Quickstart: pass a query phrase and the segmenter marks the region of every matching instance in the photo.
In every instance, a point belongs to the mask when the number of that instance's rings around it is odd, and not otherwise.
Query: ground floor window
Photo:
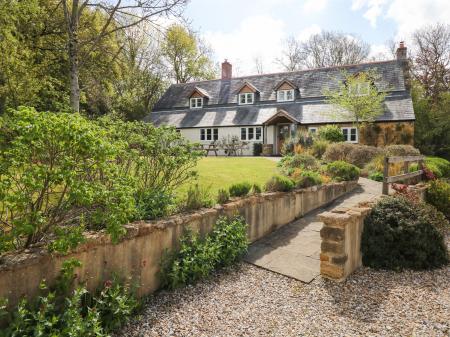
[[[357,143],[358,141],[358,131],[356,127],[344,127],[340,129],[342,129],[342,132],[344,136],[344,140],[347,142],[353,143]]]
[[[260,127],[244,127],[242,128],[241,129],[241,135],[240,139],[243,140],[261,140],[262,136],[262,128]]]
[[[204,141],[205,140],[209,141],[214,140],[218,140],[218,128],[203,128],[201,129],[200,130],[200,140]]]
[[[309,133],[314,134],[317,132],[317,127],[309,127],[308,130]]]

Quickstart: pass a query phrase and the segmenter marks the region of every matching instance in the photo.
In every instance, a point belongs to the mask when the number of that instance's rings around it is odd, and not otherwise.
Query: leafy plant
[[[326,170],[327,174],[333,179],[337,181],[347,181],[358,180],[360,172],[359,168],[354,165],[348,163],[343,161],[336,161],[327,165]]]
[[[266,182],[265,189],[265,191],[272,192],[287,192],[293,190],[295,186],[294,182],[289,178],[281,175],[274,175],[270,180]]]
[[[447,160],[443,158],[435,157],[426,157],[425,160],[425,166],[432,171],[435,176],[439,178],[445,177],[446,178],[450,178],[450,161]]]
[[[329,141],[321,139],[315,139],[309,151],[313,156],[319,159],[321,159],[326,151],[326,150],[330,143]]]
[[[323,181],[322,177],[318,172],[312,171],[305,170],[307,171],[302,171],[299,176],[295,181],[296,181],[296,187],[299,188],[305,188],[318,185],[322,185]]]
[[[389,156],[416,156],[420,155],[420,151],[416,148],[410,145],[398,145],[394,144],[396,145],[390,145],[385,147],[384,150],[386,155]]]
[[[369,174],[368,178],[375,181],[382,182],[384,178],[384,177],[383,173],[379,172],[373,172]]]
[[[186,211],[198,210],[198,209],[206,207],[212,207],[214,203],[210,195],[209,189],[205,187],[201,187],[197,184],[193,185],[195,186],[190,186],[187,192],[187,196],[181,208]]]
[[[159,191],[151,189],[139,193],[136,195],[137,219],[151,220],[163,217],[169,214],[171,207],[173,207],[175,203],[174,196],[164,191]]]
[[[345,161],[361,168],[378,156],[382,155],[383,151],[382,149],[376,147],[364,145],[347,143],[335,143],[329,145],[323,156],[324,160],[328,162],[342,160],[340,161]]]
[[[318,135],[320,139],[331,143],[342,142],[344,142],[345,139],[341,129],[338,125],[325,125],[327,126],[320,127],[318,131]]]
[[[299,168],[309,170],[316,170],[319,168],[319,164],[315,157],[311,155],[307,154],[295,154],[297,155],[283,157],[282,159],[278,164],[284,174],[289,175],[295,170],[293,169]]]
[[[434,227],[433,222],[427,214],[419,209],[417,204],[400,197],[386,197],[379,201],[365,220],[361,246],[364,265],[377,268],[400,270],[405,268],[416,269],[428,269],[442,266],[448,262],[448,252],[442,235],[439,230]]]
[[[450,184],[443,180],[439,179],[430,182],[426,191],[426,201],[430,204],[434,206],[441,212],[446,216],[446,218],[450,220]]]
[[[305,130],[298,130],[295,135],[292,136],[285,140],[282,147],[281,152],[284,156],[297,154],[302,152],[306,149],[312,146],[314,139],[313,135]]]
[[[252,189],[252,193],[257,194],[261,193],[262,191],[262,189],[260,185],[255,183],[254,185],[253,183]]]
[[[249,183],[247,182],[244,182],[240,183],[236,183],[229,187],[229,190],[230,196],[235,197],[240,197],[248,195],[252,187],[253,186]]]
[[[224,189],[220,189],[219,188],[218,195],[217,199],[219,204],[223,204],[229,201],[230,195],[228,191]]]

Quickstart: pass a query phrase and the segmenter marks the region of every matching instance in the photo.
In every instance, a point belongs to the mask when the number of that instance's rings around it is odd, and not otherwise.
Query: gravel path
[[[429,272],[405,272],[399,273],[373,270],[366,268],[362,268],[350,277],[346,282],[339,284],[319,278],[307,284],[247,264],[242,263],[233,268],[222,271],[204,282],[171,292],[162,291],[149,298],[142,315],[126,327],[116,336],[287,336],[450,336],[450,267]]]

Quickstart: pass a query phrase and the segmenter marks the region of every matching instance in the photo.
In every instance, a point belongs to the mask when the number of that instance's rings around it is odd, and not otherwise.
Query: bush
[[[343,161],[336,161],[327,165],[326,170],[327,174],[333,179],[337,181],[347,181],[358,180],[360,172],[359,168],[353,165]]]
[[[305,188],[318,185],[321,185],[323,182],[322,176],[317,172],[313,171],[301,171],[300,175],[296,181],[296,187],[299,188]]]
[[[200,239],[198,235],[188,230],[180,240],[180,251],[168,253],[163,257],[161,264],[161,272],[162,286],[172,289],[184,285],[193,283],[209,275],[217,268],[230,265],[246,252],[248,246],[248,242],[246,234],[247,226],[243,218],[237,217],[229,219],[224,217],[220,217],[215,225],[212,232],[203,239]]]
[[[364,222],[361,247],[364,265],[376,268],[399,270],[406,268],[415,269],[428,269],[442,266],[448,262],[448,254],[442,234],[433,226],[431,219],[418,209],[417,205],[403,198],[393,197],[385,197],[378,202]]]
[[[171,207],[175,205],[174,196],[167,193],[163,191],[147,190],[140,193],[136,196],[137,213],[136,220],[152,220],[167,216],[170,212]]]
[[[248,195],[252,187],[253,186],[249,183],[247,182],[243,182],[241,183],[233,184],[233,185],[229,187],[229,190],[230,196],[235,197],[240,197]]]
[[[441,212],[445,215],[447,219],[450,219],[450,184],[443,180],[438,179],[430,182],[428,187],[426,191],[426,201],[430,204],[434,206]]]
[[[436,157],[426,157],[425,160],[425,166],[432,171],[435,176],[439,178],[445,177],[446,178],[450,178],[450,161],[447,160],[442,158]]]
[[[313,156],[306,154],[295,154],[297,155],[283,157],[281,161],[279,162],[278,166],[281,167],[282,172],[289,176],[292,173],[294,169],[299,168],[309,170],[316,170],[319,168],[319,164],[317,160]]]
[[[262,190],[260,186],[261,185],[255,183],[255,185],[254,183],[252,187],[252,191],[254,194],[258,194],[262,192]]]
[[[200,187],[197,183],[193,186],[189,187],[187,192],[187,196],[182,206],[182,210],[187,211],[197,210],[206,207],[212,207],[214,203],[209,193],[209,189]]]
[[[318,131],[319,138],[326,141],[331,143],[342,142],[345,140],[344,136],[340,127],[336,125],[325,125],[327,126],[320,127]]]
[[[420,151],[412,146],[410,145],[389,145],[384,148],[384,151],[387,156],[416,156],[420,155]]]
[[[379,148],[365,145],[354,144],[348,143],[335,143],[328,146],[323,156],[324,159],[329,162],[334,161],[345,161],[361,168],[368,163],[373,159],[381,154],[382,154],[383,150]]]
[[[377,172],[373,172],[369,174],[368,178],[375,181],[382,182],[384,180],[384,176],[383,173]]]
[[[327,140],[317,139],[317,141],[316,139],[311,147],[310,152],[315,158],[321,159],[326,151],[327,147],[329,146],[329,142]]]
[[[422,202],[420,205],[419,210],[426,216],[430,219],[430,223],[442,234],[444,238],[450,233],[450,223],[443,213],[436,209],[437,208],[432,205],[427,203]]]
[[[217,200],[219,204],[223,204],[229,201],[230,196],[228,191],[224,189],[219,189],[218,191],[218,195]]]
[[[260,156],[262,152],[263,144],[261,143],[254,143],[253,146],[253,155],[256,156]]]
[[[287,177],[279,175],[275,175],[267,182],[265,186],[265,190],[269,192],[286,192],[290,191],[294,189],[295,185],[293,181]]]
[[[304,130],[298,130],[294,137],[292,136],[285,140],[282,147],[281,152],[284,156],[302,152],[306,149],[312,146],[314,140],[313,135],[308,132]]]

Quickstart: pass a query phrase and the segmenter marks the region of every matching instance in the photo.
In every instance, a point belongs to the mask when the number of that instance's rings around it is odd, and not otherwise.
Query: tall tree
[[[195,34],[179,24],[174,24],[167,30],[165,38],[162,44],[162,53],[166,60],[167,66],[172,78],[178,83],[184,83],[193,80],[213,79],[216,75],[213,63],[210,58],[210,51]]]
[[[59,0],[64,12],[65,30],[68,39],[67,46],[67,52],[69,63],[70,99],[70,103],[72,110],[78,112],[80,108],[80,88],[79,81],[80,67],[83,66],[84,60],[80,58],[80,50],[85,47],[87,55],[94,51],[102,40],[125,29],[139,24],[145,21],[154,22],[161,18],[164,15],[170,15],[179,16],[179,11],[186,4],[187,0],[116,0],[112,1],[90,0]],[[85,14],[87,7],[105,16],[105,20],[97,35],[82,39],[80,35],[80,21]]]
[[[281,52],[282,56],[274,61],[281,66],[283,70],[288,71],[294,71],[301,70],[303,66],[303,52],[301,44],[298,40],[291,36],[283,42],[284,46]]]
[[[413,62],[413,71],[415,76],[421,83],[425,91],[425,95],[431,97],[434,102],[438,100],[441,93],[449,91],[450,87],[450,25],[446,25],[438,23],[416,31],[413,36],[413,41],[415,46],[416,52]]]

